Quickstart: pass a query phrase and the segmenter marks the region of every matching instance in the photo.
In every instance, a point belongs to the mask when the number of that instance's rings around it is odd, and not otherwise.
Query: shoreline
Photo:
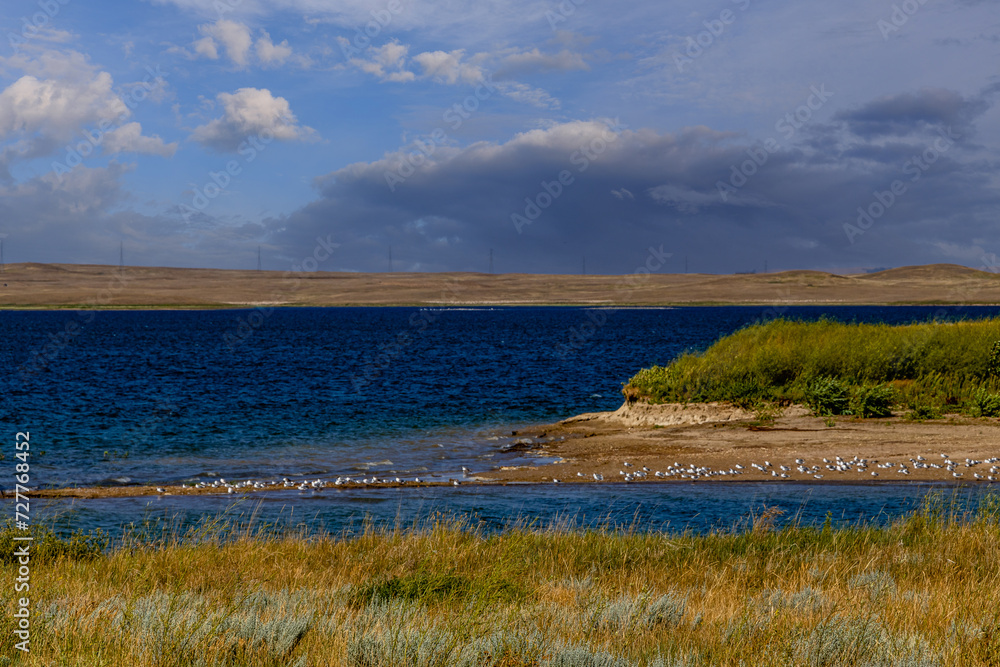
[[[771,482],[869,485],[924,483],[951,486],[1000,485],[1000,419],[947,415],[939,420],[911,421],[898,415],[885,419],[828,418],[814,417],[803,406],[789,406],[770,424],[759,422],[752,413],[725,404],[654,404],[625,402],[617,411],[580,414],[553,424],[534,425],[511,433],[518,438],[506,451],[554,461],[535,465],[504,466],[473,472],[456,480],[459,486],[494,486],[552,484],[705,484]],[[372,483],[359,481],[365,476],[342,477],[339,486],[331,476],[322,485],[299,489],[300,482],[253,487],[150,485],[40,489],[31,492],[37,498],[104,498],[175,495],[232,495],[236,497],[269,492],[295,492],[320,493],[342,490],[448,487],[457,486],[452,479],[413,481],[412,477],[398,482],[391,478]]]
[[[731,301],[683,302],[660,301],[647,303],[631,302],[623,304],[609,301],[593,302],[510,302],[493,301],[483,302],[453,302],[441,303],[417,301],[413,302],[392,302],[378,303],[370,302],[318,304],[304,303],[258,304],[141,304],[105,306],[88,303],[70,303],[55,305],[12,305],[0,304],[0,312],[32,312],[53,313],[73,311],[122,312],[201,311],[236,311],[262,308],[286,310],[312,308],[346,309],[351,308],[417,308],[431,310],[451,310],[507,308],[583,308],[597,310],[643,310],[689,308],[746,307],[819,307],[823,306],[852,307],[927,307],[950,308],[981,307],[1000,307],[1000,301],[853,301],[826,302],[781,300],[769,301]]]
[[[889,481],[943,482],[953,484],[1000,483],[1000,418],[973,418],[952,414],[936,420],[911,421],[898,414],[884,419],[828,418],[813,416],[807,408],[795,405],[784,408],[772,423],[760,422],[753,413],[725,404],[655,404],[627,402],[614,412],[584,413],[551,425],[523,430],[520,434],[533,455],[562,459],[555,465],[480,473],[494,481],[528,480],[539,481],[582,479],[577,475],[603,475],[605,481],[649,468],[646,479],[685,481],[678,474],[656,479],[653,474],[683,467],[686,473],[692,466],[723,474],[694,477],[696,481],[846,481],[878,483]]]

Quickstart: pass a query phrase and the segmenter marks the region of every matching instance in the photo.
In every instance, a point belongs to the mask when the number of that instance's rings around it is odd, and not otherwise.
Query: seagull
[[[603,481],[604,478],[602,474],[596,473],[594,473],[593,476],[594,480],[599,481]]]
[[[165,489],[161,488],[162,487],[157,487],[157,492],[161,493],[165,493]],[[977,476],[978,478],[978,475]]]

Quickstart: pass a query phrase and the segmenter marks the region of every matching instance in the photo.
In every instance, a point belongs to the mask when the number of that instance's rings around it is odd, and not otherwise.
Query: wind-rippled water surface
[[[539,307],[425,310],[414,308],[304,308],[261,311],[104,311],[66,337],[66,323],[83,321],[72,311],[0,311],[0,420],[11,444],[15,431],[32,431],[32,485],[163,484],[209,478],[310,477],[358,473],[446,476],[466,465],[478,469],[511,459],[499,451],[519,425],[558,420],[580,412],[618,408],[622,384],[643,365],[664,364],[686,349],[701,349],[746,324],[775,316],[903,323],[936,317],[967,318],[997,315],[998,307],[869,307],[744,307],[601,309]],[[518,486],[516,496],[508,490],[408,491],[352,500],[293,499],[299,505],[328,502],[327,519],[335,524],[361,507],[388,503],[404,513],[418,508],[475,512],[501,522],[513,516],[553,515],[553,508],[580,509],[581,498],[602,497],[585,507],[595,517],[611,502],[594,487],[550,489]],[[669,490],[684,500],[671,504],[656,490],[626,497],[659,509],[655,522],[666,525],[681,510],[712,516],[707,525],[745,510],[760,488],[735,485],[725,493],[730,505],[713,505],[704,491]],[[115,518],[133,516],[143,504],[138,501],[102,501]],[[824,491],[820,515],[840,508],[833,496],[871,496],[868,491]],[[221,500],[179,500],[178,512],[210,510]],[[36,354],[52,357],[36,372],[20,370],[38,366]]]

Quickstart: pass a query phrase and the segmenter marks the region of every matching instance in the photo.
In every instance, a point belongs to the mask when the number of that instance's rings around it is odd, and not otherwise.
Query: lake
[[[0,311],[0,415],[10,463],[15,431],[32,431],[32,485],[165,484],[211,479],[315,478],[357,473],[448,478],[467,466],[475,470],[519,461],[502,450],[521,426],[559,420],[581,412],[618,408],[622,384],[640,367],[666,363],[685,350],[700,350],[744,325],[777,317],[896,323],[999,315],[997,307],[722,307],[595,309],[568,307],[468,308],[305,308],[209,311],[100,311],[92,319],[73,311]],[[317,494],[274,493],[259,510],[271,517],[310,517],[328,530],[339,531],[366,515],[387,520],[435,512],[474,515],[493,527],[524,520],[628,523],[642,516],[641,526],[703,529],[733,524],[760,503],[776,504],[805,521],[821,520],[829,512],[850,522],[864,516],[895,515],[912,507],[928,487],[827,486],[748,484],[706,486],[616,486],[363,490]],[[53,502],[47,512],[74,510],[62,520],[83,527],[115,527],[151,512],[192,521],[204,513],[224,511],[232,499],[199,497]]]

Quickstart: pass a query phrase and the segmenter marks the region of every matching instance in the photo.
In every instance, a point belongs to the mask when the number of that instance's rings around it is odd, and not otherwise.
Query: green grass
[[[685,353],[665,367],[656,366],[639,371],[622,390],[630,400],[641,399],[656,403],[725,401],[748,408],[767,401],[789,401],[809,404],[817,414],[851,414],[862,417],[886,416],[894,406],[907,406],[921,419],[945,412],[956,412],[978,417],[1000,416],[1000,318],[950,323],[934,322],[896,326],[881,324],[848,324],[825,320],[810,322],[781,320],[750,326],[723,338],[701,353]]]
[[[68,537],[61,537],[49,527],[42,525],[33,525],[27,534],[33,538],[30,545],[32,562],[39,563],[53,562],[62,559],[81,561],[97,559],[102,557],[110,542],[108,535],[99,530],[88,534],[77,532]],[[19,561],[14,551],[23,544],[14,541],[15,535],[26,535],[20,531],[15,531],[12,523],[9,519],[6,524],[0,528],[0,566],[13,566]]]
[[[550,667],[809,666],[1000,665],[1000,496],[985,496],[975,511],[965,511],[964,496],[931,495],[918,510],[885,526],[774,526],[767,513],[749,530],[706,534],[520,527],[487,535],[460,521],[435,521],[406,528],[369,528],[355,537],[289,535],[242,529],[206,530],[144,542],[133,538],[99,553],[67,547],[32,562],[32,653],[0,652],[0,664],[161,667],[208,665],[391,667]],[[16,594],[10,585],[0,589],[0,634],[11,638]]]

